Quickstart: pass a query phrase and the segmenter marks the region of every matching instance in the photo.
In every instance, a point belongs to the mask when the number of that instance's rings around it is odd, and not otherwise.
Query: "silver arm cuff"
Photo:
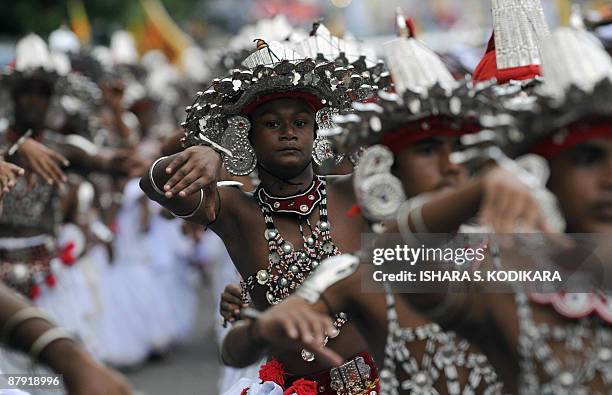
[[[429,233],[422,216],[422,206],[429,201],[430,194],[421,194],[410,199],[402,203],[397,213],[397,222],[400,233],[405,242],[413,244],[418,244],[420,243],[413,233],[409,223],[411,219],[417,233]]]
[[[66,330],[60,327],[56,327],[48,330],[41,335],[32,345],[29,353],[31,357],[34,362],[38,361],[40,355],[49,345],[58,340],[64,339],[74,341],[74,337]]]
[[[13,333],[16,328],[24,322],[33,319],[41,319],[51,323],[52,321],[50,317],[40,309],[35,307],[27,307],[18,311],[9,318],[6,322],[2,329],[1,342],[8,345]]]
[[[149,173],[149,179],[153,189],[159,194],[163,196],[166,194],[157,186],[153,174],[155,166],[162,160],[167,158],[167,156],[163,156],[165,157],[161,157],[154,161],[150,168]]]
[[[194,210],[190,213],[185,215],[180,215],[173,213],[175,217],[184,219],[188,219],[192,217],[198,212],[201,207],[203,203],[204,195],[203,188],[199,190],[200,195],[198,204],[197,205]]]
[[[10,157],[14,155],[25,142],[32,134],[32,129],[29,129],[26,133],[19,138],[16,143],[11,146],[8,150],[7,155],[8,156]]]
[[[357,270],[359,263],[359,257],[349,254],[345,254],[324,259],[319,266],[294,293],[312,304],[316,303],[322,293],[334,284],[346,278],[352,274]]]

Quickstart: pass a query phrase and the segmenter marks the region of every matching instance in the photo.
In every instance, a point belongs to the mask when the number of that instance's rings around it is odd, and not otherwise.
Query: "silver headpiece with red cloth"
[[[539,66],[541,62],[539,48],[541,41],[549,35],[549,31],[540,0],[492,0],[492,13],[494,30],[485,54],[474,73],[474,80],[483,81],[495,78],[499,84],[504,84],[512,80],[531,80],[540,74]]]
[[[185,146],[200,145],[212,145],[222,152],[225,168],[235,175],[245,175],[251,173],[256,167],[257,159],[248,139],[250,123],[247,117],[250,110],[271,98],[293,96],[306,100],[317,110],[316,119],[319,128],[329,128],[333,126],[331,115],[351,111],[351,102],[364,100],[373,95],[374,89],[371,70],[366,69],[359,73],[353,65],[342,66],[333,61],[317,60],[303,56],[283,45],[275,42],[268,44],[260,40],[257,51],[250,55],[243,63],[243,67],[233,70],[230,76],[214,80],[211,89],[198,93],[193,104],[187,108],[187,118],[183,125],[186,132],[183,142]],[[319,149],[330,144],[314,144],[313,159],[317,164],[334,157],[334,153],[329,149]]]
[[[503,141],[502,147],[512,156],[531,152],[550,159],[563,150],[591,138],[612,137],[612,105],[612,60],[594,36],[581,28],[564,27],[556,30],[541,46],[543,83],[531,97],[517,97],[507,104],[507,110],[512,116],[508,125],[503,125],[508,114],[502,114],[498,134]],[[610,297],[595,281],[591,286],[593,291],[574,293],[564,290],[555,294],[517,294],[518,330],[518,354],[523,363],[519,379],[526,393],[598,393],[595,389],[601,383],[609,389],[610,381],[609,370],[610,362],[608,346],[612,337],[610,326]],[[565,220],[554,206],[539,201],[543,216],[557,231],[564,232]],[[550,305],[552,311],[564,319],[562,324],[547,324],[532,313],[533,303]],[[540,157],[541,164],[531,163],[531,174],[545,174],[539,189],[544,192],[549,170],[547,162]],[[571,346],[578,342],[582,344],[578,349]],[[560,352],[541,352],[555,348]],[[566,295],[580,295],[579,300]],[[537,158],[534,154],[525,157]]]
[[[580,139],[595,136],[608,129],[612,115],[612,59],[594,36],[582,28],[565,27],[557,29],[541,46],[544,83],[529,96],[518,96],[505,103],[505,113],[501,113],[487,121],[487,125],[500,131],[499,137],[505,150],[511,157],[531,150],[546,157],[550,157],[569,144],[574,144]]]
[[[351,152],[358,146],[368,145],[386,140],[391,144],[401,133],[403,142],[408,138],[416,140],[422,139],[442,128],[459,133],[463,130],[478,124],[479,116],[490,112],[494,96],[492,83],[473,84],[469,79],[456,81],[439,56],[414,37],[412,22],[399,14],[397,20],[400,37],[383,45],[387,63],[396,90],[394,94],[390,90],[378,91],[378,103],[353,103],[357,113],[334,117],[338,127],[323,133],[332,139],[335,147],[340,152]]]
[[[493,97],[491,82],[476,87],[468,80],[456,81],[439,56],[415,38],[411,21],[398,13],[397,21],[400,37],[383,45],[387,61],[397,93],[382,90],[378,94],[378,103],[355,103],[353,106],[357,113],[333,117],[338,127],[321,133],[330,138],[338,152],[350,152],[361,146],[370,146],[362,155],[354,176],[356,196],[364,216],[375,221],[383,220],[393,216],[405,198],[401,182],[390,173],[394,153],[398,153],[405,147],[419,140],[442,135],[456,135],[479,130],[478,116],[487,112]]]

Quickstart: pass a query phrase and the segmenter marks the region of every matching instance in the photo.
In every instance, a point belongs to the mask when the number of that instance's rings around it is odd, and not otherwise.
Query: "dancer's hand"
[[[173,156],[169,164],[165,165],[164,172],[169,178],[162,187],[166,199],[177,197],[185,198],[191,195],[195,195],[201,188],[204,194],[204,199],[202,203],[202,209],[208,223],[215,221],[217,212],[217,181],[219,180],[222,166],[221,156],[211,148],[206,146],[194,146],[187,149],[180,153]]]
[[[3,194],[8,193],[15,184],[18,177],[22,176],[24,174],[24,170],[22,168],[10,163],[0,160],[0,199],[2,198]]]
[[[274,347],[296,350],[306,349],[314,353],[316,357],[338,367],[343,361],[342,357],[332,350],[323,346],[325,336],[334,337],[339,333],[329,317],[319,313],[305,300],[296,296],[290,296],[282,302],[266,310],[257,320],[250,324],[255,326],[251,330],[256,341],[264,342]]]
[[[235,284],[228,284],[225,288],[222,294],[220,304],[220,312],[225,321],[232,323],[240,318],[240,309],[245,306],[242,301],[241,289],[239,285]]]
[[[18,151],[19,158],[23,164],[23,166],[42,177],[47,183],[59,185],[64,183],[67,179],[61,168],[69,165],[69,161],[61,154],[47,147],[33,139],[29,138],[21,145]]]
[[[482,189],[483,197],[478,216],[479,222],[484,225],[489,225],[498,233],[512,233],[515,229],[516,225],[520,223],[522,228],[547,232],[553,231],[544,218],[539,203],[529,188],[521,182],[517,176],[507,170],[495,166],[482,177]]]
[[[174,156],[172,161],[166,166],[165,173],[172,176],[168,180],[163,187],[166,198],[171,198],[177,195],[181,197],[185,197],[196,192],[200,189],[206,190],[212,188],[216,188],[216,182],[220,179],[221,163],[221,155],[211,148],[206,146],[194,146],[186,149],[182,152]],[[206,193],[207,198],[215,198],[214,194]]]

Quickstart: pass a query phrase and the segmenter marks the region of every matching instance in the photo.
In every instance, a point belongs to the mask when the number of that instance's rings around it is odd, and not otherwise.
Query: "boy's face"
[[[296,99],[284,98],[271,101],[260,106],[251,116],[252,128],[250,139],[259,164],[276,175],[282,177],[291,178],[300,174],[311,163],[313,145],[315,134],[315,115],[312,109],[302,100]]]
[[[450,154],[456,150],[459,141],[457,137],[434,137],[419,141],[400,152],[395,158],[395,172],[402,182],[407,196],[412,197],[419,194],[457,185],[466,180],[468,175],[467,170],[461,165],[453,164],[450,160]]]
[[[591,139],[570,148],[562,152],[550,161],[551,175],[548,185],[549,189],[555,194],[559,201],[560,208],[567,222],[567,231],[577,233],[612,233],[612,139]]]
[[[23,127],[36,130],[44,127],[45,122],[50,101],[51,89],[46,82],[33,79],[24,82],[17,91],[13,93],[14,105],[15,121]]]

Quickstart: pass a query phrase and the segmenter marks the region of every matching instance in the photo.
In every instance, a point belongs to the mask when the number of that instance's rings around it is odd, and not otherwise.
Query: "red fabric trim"
[[[253,101],[246,105],[241,111],[241,115],[248,116],[260,106],[271,101],[284,98],[287,98],[304,100],[311,108],[315,112],[324,107],[320,99],[311,93],[303,91],[290,91],[288,92],[280,92],[268,94],[256,97]]]
[[[495,51],[495,43],[494,32],[492,32],[491,36],[488,42],[486,52],[485,50],[485,54],[490,52]]]
[[[504,69],[497,69],[496,57],[496,53],[494,50],[486,54],[477,66],[473,77],[475,81],[480,82],[496,78],[498,84],[504,84],[512,80],[525,80],[534,78],[541,75],[539,65],[531,65],[515,67]]]
[[[419,141],[433,137],[444,136],[460,136],[466,134],[474,133],[480,131],[480,127],[474,123],[461,125],[460,129],[455,129],[451,128],[447,119],[438,117],[431,117],[419,121],[409,123],[393,131],[386,133],[382,138],[380,143],[386,146],[396,155],[409,146],[414,144]],[[424,122],[428,124],[429,128],[425,130],[421,127]]]
[[[493,78],[496,78],[498,84],[504,84],[512,80],[523,80],[532,79],[541,75],[539,65],[531,65],[499,69],[497,67],[494,34],[491,35],[485,54],[475,69],[473,77],[476,82],[488,81]]]
[[[563,151],[574,146],[582,143],[590,139],[599,138],[612,138],[612,120],[601,120],[593,123],[577,123],[572,125],[567,128],[567,135],[562,141],[558,141],[552,136],[539,141],[531,147],[530,152],[541,156],[549,160],[555,157]]]

